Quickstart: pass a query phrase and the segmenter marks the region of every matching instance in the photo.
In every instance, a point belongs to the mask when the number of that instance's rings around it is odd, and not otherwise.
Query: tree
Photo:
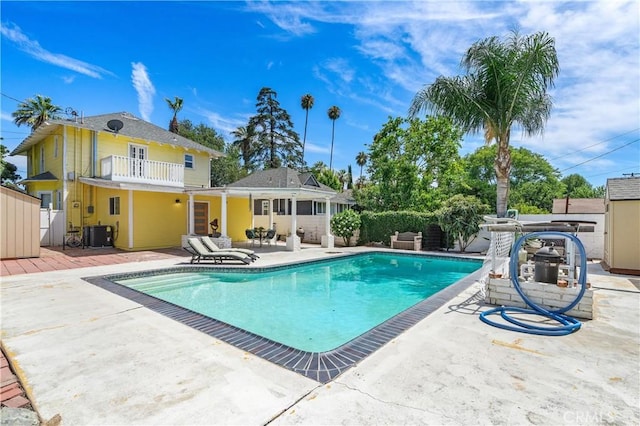
[[[347,209],[331,217],[330,223],[333,233],[338,236],[343,238],[345,246],[349,247],[355,231],[359,229],[361,225],[360,215],[353,210]]]
[[[179,122],[177,128],[180,135],[204,146],[224,153],[226,155],[212,159],[210,174],[212,187],[223,186],[233,182],[247,175],[247,173],[240,164],[240,152],[238,148],[232,144],[227,145],[221,135],[216,132],[216,130],[201,123],[195,127],[190,120],[186,119]]]
[[[353,183],[352,168],[350,164],[348,166],[347,173],[346,188],[349,189],[353,189]]]
[[[255,152],[256,158],[262,162],[265,169],[285,166],[299,169],[302,165],[302,148],[298,135],[293,129],[293,124],[289,114],[280,105],[277,99],[277,93],[270,88],[264,86],[259,93],[256,104],[257,114],[250,119],[249,125],[254,127],[258,143]]]
[[[363,168],[366,164],[368,158],[366,153],[362,151],[357,154],[356,158],[356,162],[357,164],[360,168],[360,175],[359,182],[358,186],[361,187],[362,186],[363,176]]]
[[[525,148],[510,148],[510,155],[512,159],[512,170],[510,174],[510,182],[511,194],[508,208],[517,208],[521,213],[542,212],[551,212],[553,199],[563,197],[565,193],[565,187],[559,179],[559,172],[544,157]],[[496,177],[492,167],[496,155],[497,145],[481,147],[463,158],[465,173],[463,183],[451,192],[477,196],[483,203],[495,206],[496,188]]]
[[[408,210],[425,211],[438,209],[444,197],[442,188],[448,188],[452,179],[459,174],[457,167],[459,156],[458,151],[461,145],[462,132],[447,119],[440,117],[429,117],[425,120],[396,118],[389,117],[388,121],[375,136],[368,153],[369,164],[368,169],[370,183],[377,188],[361,191],[357,199],[358,203],[374,211],[395,210]],[[366,200],[367,196],[373,199]]]
[[[215,150],[222,152],[225,150],[225,142],[222,136],[216,132],[216,130],[202,123],[196,126],[189,120],[186,119],[179,122],[177,126],[178,131],[177,134]]]
[[[559,71],[554,39],[543,31],[524,37],[514,31],[503,41],[494,36],[474,43],[468,50],[462,60],[462,65],[467,71],[467,75],[452,77],[439,76],[435,82],[419,91],[414,98],[409,110],[410,116],[414,117],[425,109],[448,117],[466,132],[478,133],[483,128],[486,143],[496,142],[498,149],[494,164],[497,183],[496,209],[498,217],[504,217],[508,204],[511,161],[509,146],[511,128],[515,123],[522,127],[524,134],[529,136],[542,133],[552,107],[552,101],[547,93]]]
[[[211,187],[220,187],[234,182],[248,175],[247,170],[240,166],[240,162],[241,154],[239,149],[235,145],[229,144],[224,148],[225,156],[217,158],[211,160]]]
[[[464,253],[468,246],[475,238],[480,230],[479,225],[484,221],[483,217],[489,210],[489,206],[481,203],[478,199],[472,196],[466,196],[458,194],[444,202],[444,206],[439,209],[435,212],[439,225],[445,233],[454,238],[457,239],[460,251]]]
[[[308,118],[309,110],[313,107],[314,103],[314,98],[311,94],[307,93],[308,94],[303,95],[301,99],[301,107],[306,111],[305,117],[304,134],[303,138],[302,151],[302,160],[304,165],[304,158],[306,141],[307,129]]]
[[[14,187],[17,180],[21,179],[21,176],[17,174],[17,167],[13,164],[5,160],[5,158],[9,153],[9,149],[5,146],[0,144],[0,152],[1,156],[0,165],[0,183],[5,184],[13,184]]]
[[[179,125],[177,118],[177,114],[183,107],[183,99],[176,96],[172,102],[169,98],[164,98],[169,107],[173,112],[173,116],[169,124],[169,131],[173,133],[179,133],[178,129]]]
[[[254,147],[257,142],[257,136],[255,132],[255,128],[250,124],[246,126],[239,126],[236,130],[231,132],[235,139],[232,144],[240,150],[243,161],[243,166],[245,170],[250,171],[254,169],[253,161],[254,151]]]
[[[335,121],[340,117],[341,113],[341,112],[340,108],[336,106],[333,106],[329,108],[327,113],[330,120],[331,118],[332,122],[332,132],[331,145],[330,160],[329,167],[332,171],[332,165],[333,149],[334,143],[335,125]]]
[[[62,111],[62,108],[56,105],[52,104],[51,98],[37,94],[34,98],[29,98],[19,104],[17,110],[11,114],[14,120],[14,122],[18,127],[24,124],[31,126],[31,130],[34,131],[40,125],[48,120],[52,120],[61,118],[58,114]]]
[[[584,177],[578,174],[572,174],[565,177],[561,180],[566,187],[566,196],[573,198],[604,198],[605,192],[602,186],[594,188]]]
[[[342,187],[343,183],[340,180],[339,176],[333,171],[327,168],[323,168],[316,174],[314,174],[319,182],[337,191],[342,191]]]

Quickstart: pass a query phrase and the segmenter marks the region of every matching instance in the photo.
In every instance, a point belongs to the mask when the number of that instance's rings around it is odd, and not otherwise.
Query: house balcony
[[[101,177],[108,180],[120,182],[137,183],[143,183],[157,185],[177,187],[184,187],[184,165],[182,164],[164,162],[148,160],[142,160],[129,157],[112,155],[101,160]]]

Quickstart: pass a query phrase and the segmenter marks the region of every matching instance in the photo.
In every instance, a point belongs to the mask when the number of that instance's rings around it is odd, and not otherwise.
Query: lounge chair
[[[223,263],[223,260],[238,260],[245,264],[249,264],[252,262],[252,258],[248,255],[243,253],[226,251],[226,250],[211,251],[207,249],[199,238],[193,237],[186,239],[190,247],[183,248],[192,254],[191,263],[200,263],[201,260],[214,260],[215,263]]]
[[[249,256],[254,260],[258,259],[260,257],[253,250],[240,248],[225,248],[223,249],[216,245],[214,241],[208,236],[204,236],[200,238],[200,239],[206,248],[213,252],[220,251],[226,251],[243,253]]]

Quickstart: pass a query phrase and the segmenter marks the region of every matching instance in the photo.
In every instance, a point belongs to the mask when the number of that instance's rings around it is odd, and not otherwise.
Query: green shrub
[[[332,216],[330,222],[333,234],[343,238],[346,246],[350,246],[350,243],[355,231],[359,229],[361,225],[360,215],[353,210],[349,209]]]
[[[373,242],[381,242],[386,245],[390,245],[390,236],[396,232],[423,232],[423,242],[428,241],[431,233],[438,232],[438,240],[440,235],[440,229],[437,225],[437,220],[433,213],[427,213],[408,211],[392,211],[376,213],[365,211],[361,213],[361,222],[359,244],[367,244]]]

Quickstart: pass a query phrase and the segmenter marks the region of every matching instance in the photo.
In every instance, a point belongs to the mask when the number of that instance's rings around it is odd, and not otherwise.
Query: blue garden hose
[[[518,294],[531,309],[515,307],[499,307],[480,313],[480,320],[490,325],[507,330],[539,335],[557,336],[570,334],[578,330],[581,326],[581,322],[576,319],[563,314],[574,308],[582,298],[586,290],[586,252],[580,240],[574,235],[561,232],[547,231],[540,231],[527,234],[520,237],[513,246],[509,267],[511,280]],[[581,286],[580,291],[574,300],[563,308],[554,310],[547,310],[531,301],[521,289],[518,278],[518,250],[525,240],[539,236],[548,236],[550,235],[559,236],[570,239],[577,245],[581,259],[578,282]],[[509,316],[509,313],[522,313],[543,316],[555,320],[560,325],[544,327],[521,321]],[[510,324],[495,322],[487,317],[494,314],[500,314],[501,318]]]

